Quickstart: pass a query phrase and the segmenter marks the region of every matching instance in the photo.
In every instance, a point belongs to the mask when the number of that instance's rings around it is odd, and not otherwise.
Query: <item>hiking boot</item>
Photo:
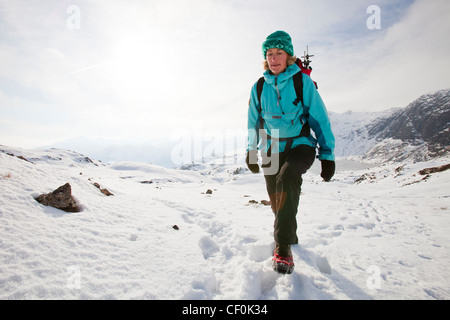
[[[292,273],[294,269],[294,265],[292,253],[290,246],[291,245],[281,245],[283,244],[276,243],[276,247],[274,253],[273,260],[272,258],[273,264],[273,269],[279,273],[284,274],[290,274]]]

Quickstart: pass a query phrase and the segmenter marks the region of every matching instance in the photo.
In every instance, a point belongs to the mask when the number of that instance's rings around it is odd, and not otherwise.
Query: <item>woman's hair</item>
[[[287,65],[290,66],[294,64],[296,62],[297,58],[294,54],[294,56],[288,55],[287,61]],[[263,66],[264,70],[268,71],[269,69],[270,71],[269,66],[267,60],[267,59],[263,61]]]

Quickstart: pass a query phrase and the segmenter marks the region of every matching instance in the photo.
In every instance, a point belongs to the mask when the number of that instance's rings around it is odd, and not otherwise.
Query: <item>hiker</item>
[[[311,167],[316,157],[316,147],[318,147],[318,158],[321,162],[321,177],[326,181],[330,181],[335,171],[334,153],[335,139],[332,132],[326,108],[311,78],[303,72],[296,62],[291,37],[285,31],[277,31],[267,37],[262,46],[264,61],[264,77],[252,87],[248,113],[248,145],[246,163],[252,173],[258,173],[260,169],[258,162],[258,146],[261,151],[262,163],[267,190],[275,216],[274,235],[276,246],[273,259],[273,268],[280,273],[291,273],[294,267],[291,245],[298,243],[296,217],[298,209],[303,174]],[[311,129],[315,134],[315,138],[311,133]],[[302,88],[298,89],[300,81]]]

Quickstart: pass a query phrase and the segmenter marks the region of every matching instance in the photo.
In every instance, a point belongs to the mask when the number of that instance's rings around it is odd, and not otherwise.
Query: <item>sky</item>
[[[329,112],[364,111],[380,111],[396,107],[405,107],[421,95],[450,87],[450,0],[312,0],[269,0],[99,0],[95,1],[67,0],[0,0],[0,144],[17,147],[34,148],[81,136],[116,141],[142,141],[165,138],[185,132],[221,132],[225,134],[246,131],[248,101],[251,88],[263,72],[261,45],[268,35],[277,30],[284,30],[292,36],[296,56],[302,56],[307,45],[312,55],[312,78],[319,83],[319,91]]]

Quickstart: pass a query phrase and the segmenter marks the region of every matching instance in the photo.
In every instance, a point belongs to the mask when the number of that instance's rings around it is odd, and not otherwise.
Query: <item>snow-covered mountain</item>
[[[329,112],[329,115],[336,141],[335,155],[339,157],[363,156],[368,150],[376,144],[376,139],[369,134],[369,128],[372,123],[376,122],[378,118],[382,116],[383,113],[379,112],[368,113],[364,112],[354,112],[350,111],[342,114],[339,113]]]
[[[131,141],[123,142],[118,142],[111,139],[89,138],[82,136],[58,142],[48,146],[42,147],[38,149],[48,149],[53,148],[73,150],[86,155],[93,159],[97,159],[107,163],[121,161],[125,161],[144,162],[170,168],[177,166],[172,162],[171,155],[171,151],[177,143],[169,138],[157,140],[149,140],[145,142],[135,142]]]
[[[76,152],[57,149],[31,150],[0,146],[0,299],[153,299],[158,300],[193,299],[223,300],[367,299],[450,299],[450,282],[448,276],[450,233],[449,170],[440,172],[436,169],[421,171],[427,168],[448,168],[441,159],[423,163],[385,164],[367,169],[338,162],[336,175],[330,183],[323,182],[316,170],[304,174],[298,222],[299,245],[293,246],[295,269],[293,275],[285,276],[275,273],[270,266],[274,246],[273,233],[273,212],[261,200],[268,200],[262,174],[253,175],[239,164],[208,164],[186,167],[182,170],[164,168],[146,163],[130,162],[100,163]],[[71,192],[83,211],[70,214],[38,203],[35,199],[40,194],[47,194],[67,183],[71,184]],[[107,196],[99,190],[98,185],[110,191],[114,196]]]
[[[398,108],[376,113],[362,113],[348,112],[343,114],[329,113],[336,137],[336,155],[341,156],[360,156],[362,159],[381,162],[390,161],[395,161],[399,162],[407,160],[414,161],[420,161],[448,155],[450,150],[450,88],[422,96],[404,108]]]

